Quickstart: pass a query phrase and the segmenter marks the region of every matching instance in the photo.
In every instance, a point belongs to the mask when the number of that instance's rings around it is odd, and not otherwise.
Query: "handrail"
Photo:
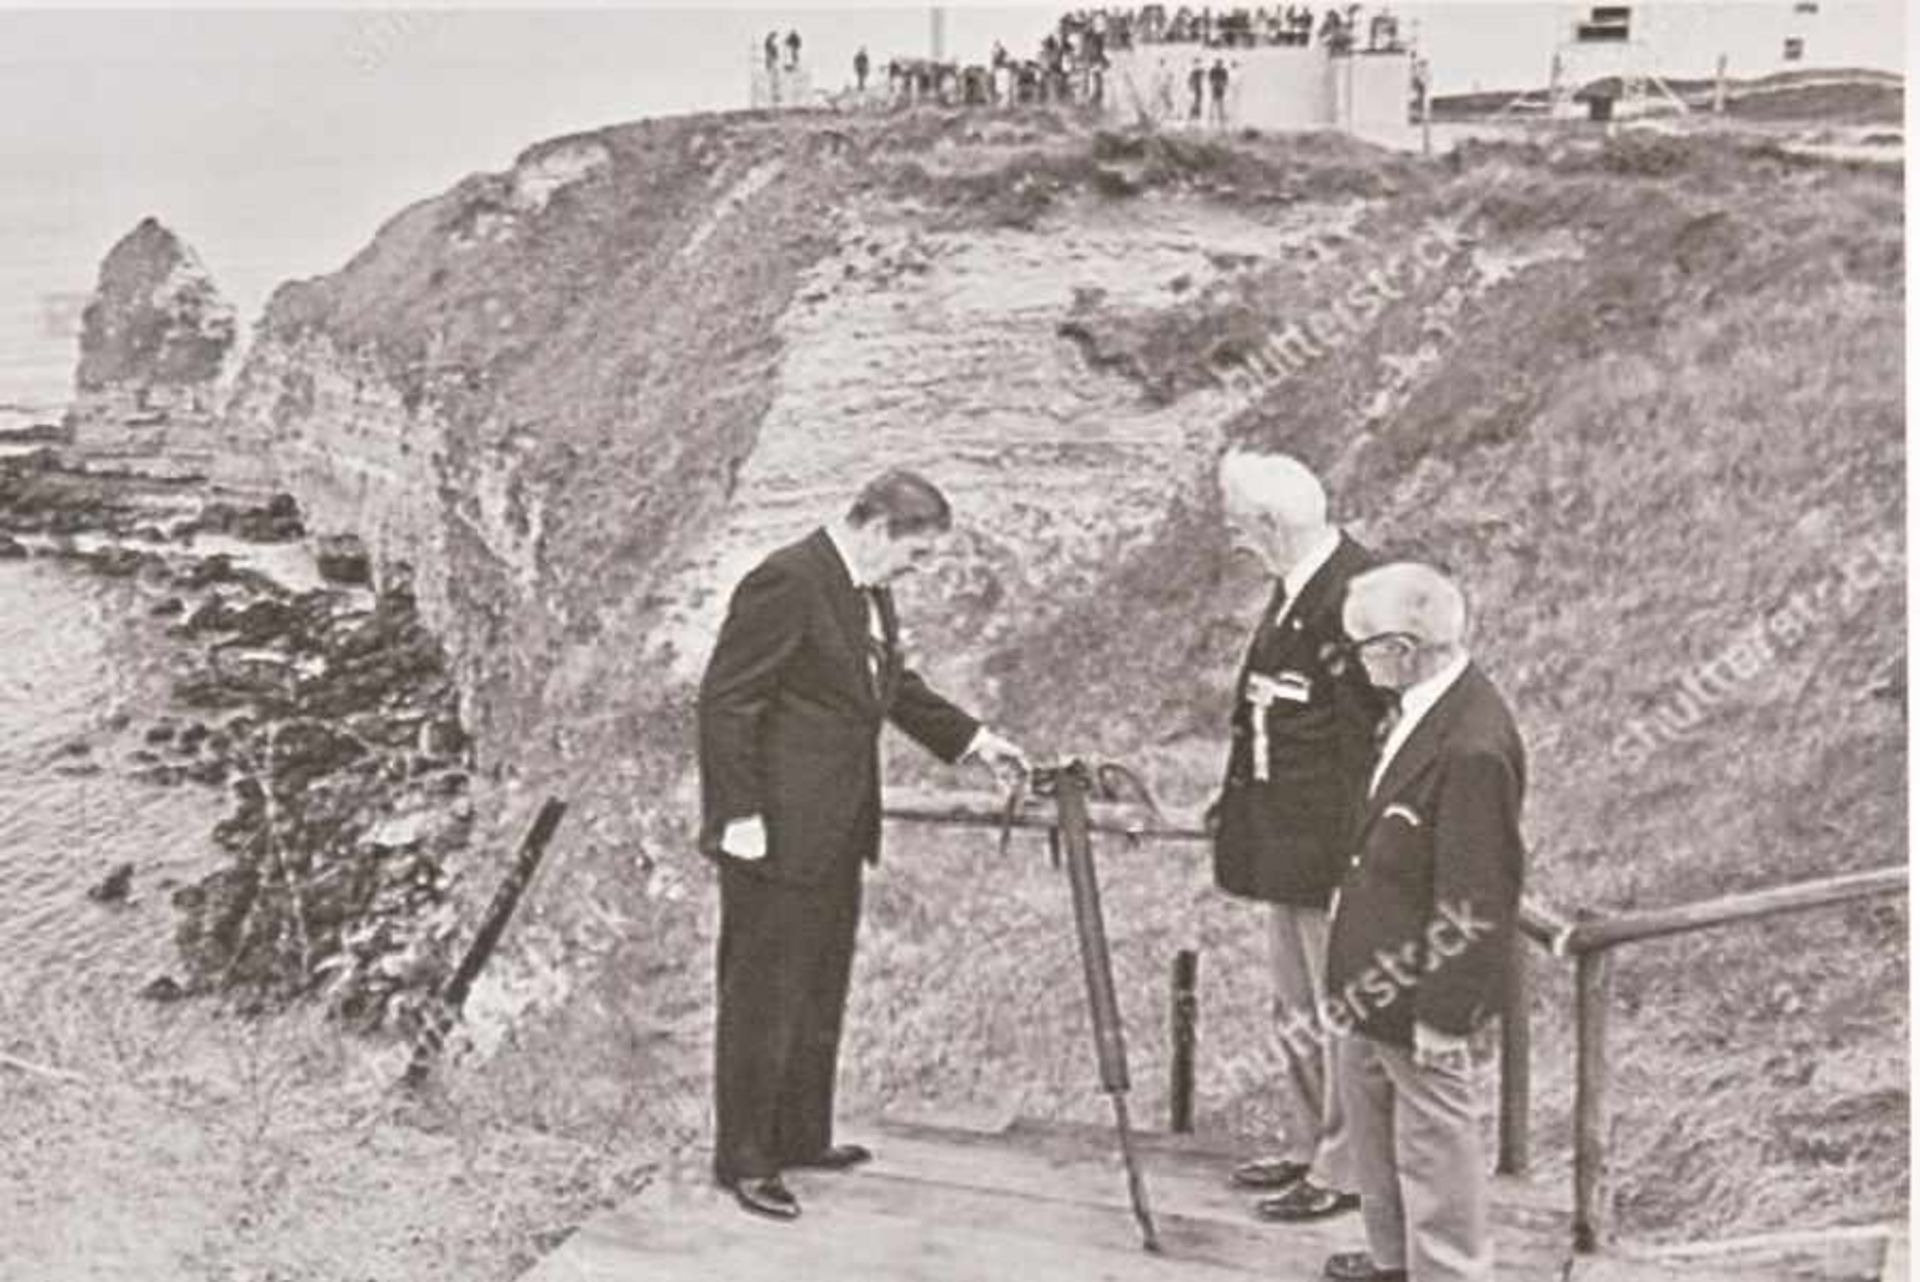
[[[1802,911],[1909,890],[1905,866],[1890,866],[1737,893],[1685,904],[1601,914],[1575,909],[1572,919],[1523,897],[1516,922],[1518,933],[1555,956],[1573,959],[1576,991],[1576,1071],[1573,1239],[1576,1252],[1594,1253],[1608,1240],[1610,1213],[1606,1042],[1611,1003],[1612,952],[1626,944],[1715,928],[1775,914]],[[1527,948],[1516,942],[1502,1019],[1499,1171],[1523,1175],[1529,1167],[1531,976]],[[1024,798],[1012,813],[977,794],[900,789],[889,791],[883,813],[887,819],[951,826],[1058,830],[1058,818],[1050,798]],[[1205,842],[1211,839],[1198,814],[1167,815],[1141,803],[1089,802],[1089,830],[1140,839]]]
[[[1555,951],[1573,956],[1576,994],[1576,1039],[1573,1245],[1577,1253],[1597,1253],[1610,1238],[1611,1205],[1609,1077],[1607,1041],[1611,1010],[1613,953],[1627,944],[1716,928],[1779,913],[1803,911],[1908,890],[1908,872],[1902,865],[1813,879],[1677,905],[1605,915],[1587,914],[1574,923]],[[1506,1141],[1510,1125],[1519,1138],[1521,1170],[1524,1166],[1527,1099],[1522,1095],[1510,1104],[1521,1113],[1511,1117],[1503,1094],[1502,1163],[1507,1161]],[[1510,1001],[1502,1020],[1525,1030],[1530,1013]]]
[[[1025,797],[1010,821],[1003,804],[991,803],[979,794],[904,788],[888,789],[883,812],[886,819],[946,826],[1051,830],[1058,824],[1051,798]],[[1189,811],[1157,812],[1142,803],[1089,801],[1090,830],[1133,838],[1188,842],[1209,842],[1211,838],[1199,813]],[[1531,900],[1522,899],[1516,925],[1523,934],[1552,951],[1564,951],[1576,928],[1557,912]]]
[[[1586,920],[1573,925],[1565,946],[1567,952],[1577,954],[1615,947],[1627,943],[1706,929],[1778,913],[1804,910],[1907,889],[1907,869],[1902,865],[1808,880],[1682,904],[1642,910],[1631,910]]]

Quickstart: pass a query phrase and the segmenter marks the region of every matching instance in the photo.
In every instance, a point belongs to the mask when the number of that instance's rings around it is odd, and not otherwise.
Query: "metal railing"
[[[1608,1030],[1612,1006],[1613,951],[1631,943],[1705,930],[1782,913],[1799,912],[1908,890],[1907,868],[1894,866],[1815,879],[1672,906],[1599,915],[1581,914],[1570,924],[1534,907],[1523,915],[1522,933],[1554,955],[1572,957],[1575,980],[1576,1069],[1574,1123],[1574,1249],[1587,1254],[1601,1249],[1610,1236],[1611,1207]],[[1527,1086],[1509,1089],[1512,1075],[1525,1082],[1530,1054],[1530,971],[1524,943],[1517,942],[1507,1006],[1503,1015],[1500,1170],[1525,1175],[1529,1161]]]
[[[1908,891],[1907,868],[1895,866],[1805,881],[1679,905],[1606,914],[1576,913],[1570,919],[1531,900],[1522,901],[1502,1020],[1499,1060],[1498,1172],[1524,1177],[1530,1169],[1532,943],[1552,956],[1571,958],[1574,969],[1576,1043],[1573,1246],[1578,1253],[1598,1252],[1610,1238],[1609,1105],[1608,1027],[1611,1009],[1613,952],[1627,944]],[[1058,832],[1051,801],[1030,798],[1011,811],[975,794],[903,790],[889,792],[884,812],[888,819],[946,826],[1029,829]],[[1187,952],[1175,959],[1173,1004],[1175,1037],[1170,1111],[1174,1130],[1190,1128],[1192,1112],[1193,963]],[[1190,815],[1171,820],[1138,803],[1089,802],[1090,830],[1140,839],[1195,842],[1211,841],[1203,826]]]

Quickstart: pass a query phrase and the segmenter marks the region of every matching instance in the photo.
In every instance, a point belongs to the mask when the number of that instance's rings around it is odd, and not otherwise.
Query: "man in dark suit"
[[[832,1141],[834,1078],[859,912],[862,865],[878,861],[881,819],[878,733],[888,720],[946,762],[974,757],[1000,769],[1025,768],[1019,749],[928,688],[903,660],[889,583],[930,555],[952,522],[945,496],[921,476],[896,469],[868,484],[843,518],[768,556],[736,589],[701,685],[698,709],[703,851],[719,864],[721,905],[716,1042],[716,1176],[748,1210],[780,1218],[797,1217],[799,1205],[780,1178],[783,1167],[846,1168],[868,1158],[867,1149]]]
[[[1215,812],[1215,877],[1222,890],[1269,905],[1283,1146],[1278,1154],[1244,1163],[1232,1172],[1235,1185],[1265,1192],[1255,1209],[1263,1218],[1284,1221],[1319,1219],[1358,1205],[1347,1160],[1345,1125],[1331,1074],[1331,1042],[1321,1022],[1328,902],[1348,852],[1354,811],[1374,758],[1373,734],[1383,703],[1362,672],[1343,662],[1341,604],[1348,580],[1374,563],[1369,553],[1329,523],[1325,492],[1310,470],[1289,456],[1235,451],[1223,457],[1219,471],[1224,516],[1237,546],[1258,557],[1275,583],[1236,683],[1227,771]]]
[[[1360,815],[1357,840],[1333,910],[1328,963],[1329,1023],[1342,1033],[1337,1062],[1370,1251],[1330,1259],[1326,1276],[1344,1282],[1491,1282],[1492,1259],[1487,1223],[1487,1164],[1481,1137],[1483,1103],[1468,1045],[1472,1034],[1501,1009],[1525,864],[1520,825],[1525,779],[1524,750],[1508,706],[1468,655],[1466,609],[1459,589],[1432,567],[1399,562],[1360,575],[1350,585],[1343,613],[1353,652],[1376,685],[1399,694]]]

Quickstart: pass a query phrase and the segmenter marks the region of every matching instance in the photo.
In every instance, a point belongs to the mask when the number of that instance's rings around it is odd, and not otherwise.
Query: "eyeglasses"
[[[1322,662],[1334,676],[1343,675],[1349,662],[1359,662],[1364,651],[1371,647],[1393,644],[1403,653],[1411,652],[1421,645],[1421,638],[1409,632],[1396,630],[1374,634],[1354,640],[1343,639],[1326,642],[1321,649]]]
[[[1404,651],[1417,648],[1421,643],[1419,637],[1407,631],[1399,630],[1379,633],[1356,639],[1348,643],[1347,647],[1350,652],[1357,656],[1370,647],[1391,644]]]

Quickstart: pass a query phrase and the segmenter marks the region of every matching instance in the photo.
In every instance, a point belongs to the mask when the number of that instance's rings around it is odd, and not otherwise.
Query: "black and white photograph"
[[[1903,0],[1432,0],[1290,3],[284,3],[0,6],[0,1282],[1907,1282],[1911,1229],[1908,613],[1907,49],[1920,15]]]

